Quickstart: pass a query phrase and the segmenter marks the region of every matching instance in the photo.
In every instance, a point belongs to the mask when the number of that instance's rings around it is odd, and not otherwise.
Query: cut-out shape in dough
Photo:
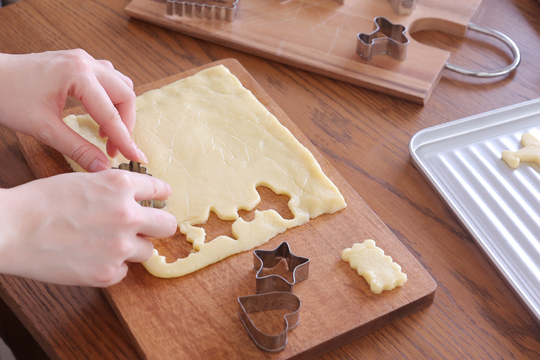
[[[136,101],[137,123],[133,132],[134,140],[147,156],[149,172],[171,184],[173,190],[165,209],[175,215],[180,231],[193,246],[193,250],[188,256],[169,263],[155,250],[151,258],[143,264],[152,275],[165,278],[185,275],[237,253],[262,245],[273,237],[289,228],[300,225],[324,213],[333,213],[344,208],[346,204],[338,189],[326,176],[313,156],[240,82],[228,69],[220,65],[139,96]],[[253,220],[247,222],[239,216],[239,210],[251,211],[261,201],[257,189],[262,185],[277,193],[289,196],[288,208],[294,217],[286,220],[272,209],[256,212]],[[99,137],[97,124],[88,116],[67,116],[64,121],[73,129],[105,152],[105,140]],[[211,211],[223,220],[234,220],[231,231],[234,237],[220,236],[205,243],[205,230],[199,226],[208,220]],[[110,161],[113,167],[127,160],[120,156]],[[79,166],[68,160],[74,170],[81,170]]]
[[[369,239],[361,243],[355,243],[351,248],[347,248],[342,251],[342,260],[349,262],[351,268],[356,269],[359,275],[365,278],[370,286],[370,290],[375,294],[379,294],[384,290],[391,290],[398,286],[402,286],[407,280],[407,275],[401,272],[401,266],[393,261],[390,256],[384,255],[384,251],[376,245],[375,241]]]
[[[524,147],[519,150],[515,151],[505,150],[502,153],[502,158],[511,168],[517,169],[521,161],[528,161],[535,162],[540,165],[540,140],[536,139],[533,135],[529,133],[525,133],[522,136],[521,144]]]

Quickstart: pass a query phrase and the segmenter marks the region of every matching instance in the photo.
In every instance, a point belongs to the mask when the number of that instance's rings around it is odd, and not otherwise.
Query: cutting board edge
[[[357,340],[364,336],[389,325],[397,321],[405,318],[419,311],[427,308],[433,304],[437,287],[435,282],[435,286],[424,296],[412,302],[407,305],[394,310],[381,317],[374,319],[368,323],[363,325],[366,329],[358,327],[335,337],[328,341],[320,344],[302,353],[290,358],[290,360],[306,360],[315,358],[323,355]],[[400,314],[399,311],[408,310]]]
[[[339,335],[327,341],[289,358],[291,360],[306,360],[316,358],[359,339],[362,337],[422,310],[427,308],[433,304],[437,287],[436,280],[432,279],[433,281],[431,286],[425,295],[406,305],[395,309],[382,317],[374,319],[368,323],[357,327]],[[148,359],[139,342],[124,319],[122,312],[116,305],[112,297],[107,288],[101,289],[121,323],[126,334],[132,342],[140,357],[144,360]]]
[[[132,331],[129,325],[126,321],[121,311],[117,306],[111,294],[108,290],[108,288],[101,288],[102,292],[119,320],[126,335],[127,335],[136,351],[142,360],[146,360],[148,359],[140,344],[135,335]]]
[[[46,152],[48,157],[53,160],[56,165],[60,168],[62,173],[68,173],[73,171],[61,153],[52,148],[51,147],[40,142],[28,135],[16,132],[16,134],[20,151],[33,173],[37,178],[37,174],[46,174],[42,177],[49,177],[59,174],[51,168],[50,170],[46,168],[40,169],[42,163],[34,161],[35,157],[27,151],[37,147]]]
[[[372,209],[369,209],[373,218],[377,219],[376,223],[377,227],[385,227],[384,231],[389,233],[402,248],[408,253],[421,269],[424,278],[429,280],[431,285],[435,286],[427,286],[429,289],[426,294],[424,285],[421,297],[405,305],[392,310],[382,317],[371,320],[367,323],[371,323],[379,319],[385,319],[383,325],[376,327],[379,328],[388,324],[400,318],[410,315],[409,311],[417,311],[414,304],[420,309],[431,304],[436,287],[436,283],[432,277],[418,261],[406,248],[401,242],[378,216],[374,213]],[[155,86],[159,86],[193,74],[203,69],[220,64],[227,66],[227,64],[234,64],[242,68],[253,83],[256,88],[248,87],[248,89],[256,93],[262,91],[267,95],[264,90],[241,64],[237,59],[223,59],[170,76],[142,86],[138,87],[139,92],[146,91]],[[125,319],[121,314],[121,310],[117,308],[115,301],[110,299],[110,294],[106,289],[104,293],[115,312],[119,317],[124,329],[132,341],[135,339],[135,344],[140,355],[146,358],[146,356],[131,330]],[[350,192],[354,195],[367,206],[363,200],[336,170],[331,165],[328,160],[320,151],[316,151],[315,155],[319,161],[324,161],[332,172],[332,177],[337,176],[339,182],[345,184],[348,188],[345,192]],[[336,346],[338,347],[352,340],[368,333],[374,330],[360,331],[356,328],[339,336],[343,344]],[[258,99],[266,106],[270,103],[278,107],[280,113],[289,118],[279,107],[271,97],[267,96],[269,99]],[[317,150],[305,135],[297,128],[303,142],[307,141],[311,147]],[[61,155],[54,150],[49,149],[57,154],[58,162],[61,158],[61,163],[71,171],[71,170]],[[76,113],[84,108],[78,108],[65,110],[69,113]],[[40,171],[42,175],[46,167],[34,169],[31,165],[32,171]],[[24,142],[29,137],[20,136],[23,140],[18,145],[22,147]],[[43,147],[44,145],[33,140],[35,139],[29,138],[35,145]],[[25,157],[31,155],[23,148]],[[311,348],[302,353],[293,355],[296,356],[310,351]],[[289,119],[296,128],[294,122]],[[359,327],[366,323],[360,323]],[[32,162],[27,158],[29,164]]]
[[[369,81],[374,76],[366,76],[361,72],[354,74],[347,74],[339,72],[338,68],[335,65],[335,70],[325,69],[309,62],[295,59],[291,57],[258,48],[254,48],[229,39],[225,37],[217,37],[210,33],[206,33],[170,19],[165,16],[161,17],[154,17],[141,10],[135,5],[139,0],[133,0],[124,9],[130,17],[172,30],[180,33],[251,54],[317,74],[391,96],[422,105],[425,105],[429,99],[441,76],[445,62],[442,62],[437,65],[437,73],[426,88],[410,86],[387,81],[382,78],[374,83]],[[384,70],[375,67],[368,67],[382,71]],[[448,58],[451,52],[447,52]],[[435,50],[444,50],[433,48]],[[355,71],[348,71],[352,73]]]

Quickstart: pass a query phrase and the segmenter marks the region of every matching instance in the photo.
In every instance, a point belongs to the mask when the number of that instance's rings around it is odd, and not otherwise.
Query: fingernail
[[[98,159],[95,159],[89,167],[89,171],[92,172],[97,172],[109,169],[109,166],[102,161]]]
[[[137,150],[139,157],[142,162],[142,163],[147,164],[148,162],[148,160],[145,154],[138,148],[137,149]]]

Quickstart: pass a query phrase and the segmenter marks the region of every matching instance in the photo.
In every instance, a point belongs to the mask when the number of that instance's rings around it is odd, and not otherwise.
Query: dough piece
[[[511,167],[515,169],[519,167],[520,161],[530,161],[535,162],[540,165],[540,141],[533,136],[533,135],[529,133],[525,133],[522,137],[521,143],[523,148],[517,151],[513,152],[505,149],[502,153],[502,159]]]
[[[407,275],[401,272],[401,266],[393,261],[390,256],[384,255],[384,251],[376,246],[375,241],[369,239],[361,243],[356,243],[350,248],[344,249],[342,253],[342,260],[350,263],[351,268],[356,269],[359,275],[365,278],[370,286],[370,290],[375,294],[379,294],[384,290],[391,290],[398,286],[402,286],[407,280]]]
[[[172,263],[166,263],[165,258],[155,250],[151,258],[143,264],[153,276],[168,278],[185,275],[237,253],[259,246],[286,229],[306,223],[309,219],[325,213],[332,213],[344,208],[346,204],[338,189],[325,175],[313,156],[224,66],[219,65],[140,96],[136,99],[137,121],[133,134],[134,140],[147,156],[149,172],[172,185],[172,194],[164,208],[176,217],[180,230],[194,246],[191,254]],[[256,211],[254,220],[247,222],[238,216],[238,210],[252,210],[261,200],[256,188],[262,184],[278,194],[287,194],[290,198],[288,205],[294,219],[285,220],[274,210]],[[105,140],[98,137],[98,127],[89,116],[67,116],[63,121],[105,152]],[[236,220],[232,225],[233,238],[220,236],[205,244],[205,230],[195,225],[205,224],[211,210],[222,220]],[[126,161],[122,156],[110,160],[113,166]],[[82,169],[68,160],[74,169]]]

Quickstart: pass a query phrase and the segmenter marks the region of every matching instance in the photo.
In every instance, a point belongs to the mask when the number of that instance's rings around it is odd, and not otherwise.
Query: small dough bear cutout
[[[375,294],[379,294],[384,290],[391,290],[398,286],[402,286],[407,280],[407,275],[401,272],[401,266],[393,261],[390,256],[384,255],[384,251],[380,248],[376,246],[375,241],[369,239],[361,243],[357,243],[353,244],[352,248],[347,248],[342,251],[342,260],[350,263],[351,268],[356,269],[359,275],[365,278],[370,286],[370,290]]]
[[[523,148],[517,151],[513,152],[514,151],[504,150],[502,153],[502,159],[512,168],[517,169],[521,161],[530,161],[535,162],[540,165],[540,141],[533,136],[533,135],[529,133],[525,133],[522,137],[521,143]]]

